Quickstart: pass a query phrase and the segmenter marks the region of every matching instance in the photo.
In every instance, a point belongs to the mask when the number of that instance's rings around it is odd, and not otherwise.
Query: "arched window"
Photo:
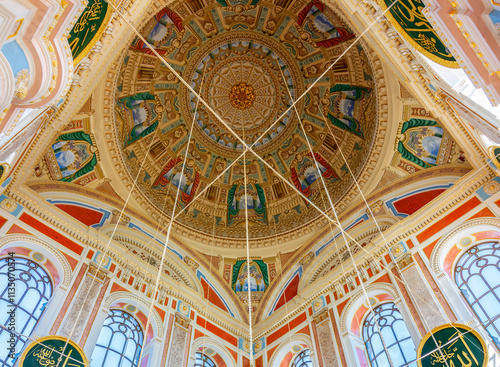
[[[469,304],[497,346],[500,347],[500,243],[484,243],[473,247],[468,250],[462,255],[457,263],[455,270],[455,282]]]
[[[306,349],[299,353],[293,361],[291,365],[291,367],[312,367],[313,365],[310,356],[310,349]]]
[[[31,334],[42,315],[46,304],[52,295],[52,285],[51,280],[47,273],[42,267],[32,260],[21,258],[9,257],[0,259],[0,310],[6,310],[0,313],[0,345],[5,346],[11,346],[11,335],[8,329],[10,325],[16,332],[23,335],[14,334],[15,353],[19,353],[24,345],[28,341],[27,337]],[[10,350],[3,346],[0,350],[0,365],[9,367],[14,365],[15,358],[10,358]],[[14,280],[14,284],[9,289],[9,278]],[[15,316],[11,318],[10,311],[14,311]]]
[[[91,367],[115,366],[126,367],[137,367],[139,360],[144,337],[142,329],[138,321],[131,315],[121,310],[111,310],[108,315],[99,334],[92,356]]]
[[[194,367],[214,367],[218,366],[216,364],[211,358],[204,354],[199,352],[196,352],[195,356],[195,360]]]
[[[394,303],[390,302],[379,305],[373,309],[373,313],[369,312],[363,324],[363,337],[371,367],[382,367],[391,366],[385,348],[388,351],[393,367],[407,366],[415,366],[416,363],[408,364],[416,359],[415,346],[401,314]]]

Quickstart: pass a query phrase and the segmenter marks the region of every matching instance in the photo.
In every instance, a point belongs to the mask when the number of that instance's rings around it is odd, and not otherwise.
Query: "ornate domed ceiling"
[[[235,240],[245,237],[245,206],[249,209],[250,237],[256,239],[294,231],[317,219],[319,215],[316,209],[256,157],[247,152],[246,165],[239,157],[243,151],[241,142],[215,117],[214,112],[260,156],[300,192],[321,208],[329,208],[319,178],[322,174],[334,201],[339,202],[352,187],[353,181],[339,150],[347,157],[351,169],[357,176],[368,169],[367,164],[375,137],[382,133],[377,130],[377,100],[374,76],[366,50],[359,43],[339,59],[355,36],[339,16],[321,2],[288,4],[288,9],[265,2],[253,1],[247,4],[221,0],[201,9],[195,9],[195,2],[163,9],[143,27],[142,34],[155,49],[210,106],[213,112],[200,103],[195,96],[153,53],[139,38],[135,39],[127,51],[117,83],[115,111],[115,135],[122,149],[122,162],[132,183],[143,164],[137,184],[149,212],[170,217],[178,186],[181,192],[179,207],[184,209],[177,219],[182,227],[202,234]],[[337,64],[293,108],[289,109],[293,99],[303,94],[335,59]],[[297,114],[301,120],[321,171],[317,171]],[[193,121],[194,125],[184,171],[182,166]],[[225,170],[224,174],[198,198],[193,199]],[[244,191],[244,168],[248,177],[247,196]]]

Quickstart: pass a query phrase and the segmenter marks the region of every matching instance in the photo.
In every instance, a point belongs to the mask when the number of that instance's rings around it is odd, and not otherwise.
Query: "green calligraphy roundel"
[[[439,326],[435,328],[424,337],[421,341],[417,351],[418,367],[461,367],[465,366],[472,367],[486,367],[488,362],[488,353],[486,345],[481,336],[473,329],[465,325],[456,323]]]
[[[90,51],[103,32],[109,20],[113,8],[108,7],[108,0],[88,0],[87,6],[76,22],[68,37],[68,42],[70,46],[75,65]]]
[[[57,366],[64,367],[81,367],[88,366],[89,362],[86,357],[83,351],[77,344],[72,341],[60,336],[48,336],[36,340],[29,345],[23,353],[20,359],[19,367]]]
[[[422,12],[426,5],[421,0],[378,0],[380,5],[384,10],[396,1],[396,2],[385,15],[402,36],[413,46],[420,52],[433,61],[445,66],[453,68],[459,68],[458,63],[442,41],[435,30]]]

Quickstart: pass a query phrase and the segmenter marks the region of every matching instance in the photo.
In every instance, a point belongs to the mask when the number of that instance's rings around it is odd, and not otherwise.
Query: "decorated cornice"
[[[122,62],[122,54],[108,69],[107,78],[101,85],[99,94],[103,97],[102,109],[97,108],[96,120],[104,122],[104,131],[109,132],[102,137],[101,145],[106,145],[110,160],[114,162],[114,172],[106,171],[108,175],[117,176],[118,180],[123,183],[127,190],[132,190],[134,179],[126,167],[123,155],[118,141],[115,120],[115,110],[110,107],[115,105],[117,87],[116,83]],[[384,139],[389,122],[389,99],[387,93],[386,77],[387,73],[383,71],[383,64],[375,52],[367,51],[376,78],[377,96],[377,113],[378,121],[377,134],[374,140],[371,154],[364,166],[357,180],[360,187],[365,187],[367,182],[374,186],[373,168],[380,163],[379,157],[383,154],[382,147],[389,148],[387,144],[384,145]],[[326,225],[328,221],[320,217],[311,222],[284,233],[266,237],[250,239],[250,248],[255,249],[267,247],[276,248],[279,243],[288,243],[295,242],[299,245],[297,239],[303,236],[310,236]],[[213,241],[213,237],[186,225],[174,222],[173,232],[185,238],[185,242],[195,241],[199,247],[203,243],[205,253],[207,250],[207,245],[235,249],[244,249],[247,243],[241,239],[226,238]],[[155,219],[160,218],[162,214],[139,189],[135,188],[130,196],[141,209]],[[336,205],[339,212],[345,209],[348,205],[358,194],[353,182],[347,193]],[[137,153],[138,162],[145,161],[143,153]],[[363,42],[363,46],[369,51],[369,45]]]

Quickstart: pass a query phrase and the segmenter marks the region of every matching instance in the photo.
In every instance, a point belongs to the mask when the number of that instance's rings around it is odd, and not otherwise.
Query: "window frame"
[[[106,318],[103,323],[91,355],[91,367],[97,367],[94,363],[94,354],[100,350],[104,352],[104,356],[100,359],[101,367],[105,365],[110,351],[120,356],[118,362],[120,366],[125,358],[134,367],[138,367],[139,360],[138,359],[141,353],[145,339],[144,331],[141,322],[132,314],[121,309],[110,309]],[[121,346],[121,352],[113,348],[112,349],[113,337],[118,333],[125,336],[125,341]],[[111,337],[107,340],[106,344],[99,344],[101,335],[105,327],[111,330]],[[125,355],[130,340],[132,340],[136,345],[134,356],[130,357]],[[140,336],[139,340],[134,340],[135,335],[130,334],[130,331]],[[120,326],[124,326],[126,329],[125,331],[119,330]],[[118,324],[117,329],[114,329],[110,326]],[[127,322],[117,322],[120,318]],[[126,324],[132,324],[133,328]],[[110,318],[111,322],[107,323]]]
[[[401,355],[405,361],[406,365],[411,366],[416,366],[415,359],[416,361],[416,346],[411,333],[411,327],[406,321],[402,312],[393,300],[390,301],[379,303],[372,307],[373,313],[369,309],[365,314],[360,324],[360,339],[364,346],[364,350],[367,362],[370,366],[375,367],[379,366],[378,359],[383,353],[387,356],[390,349],[397,346]],[[394,311],[399,314],[400,318],[394,318],[390,326],[392,332],[395,340],[392,344],[388,345],[384,342],[385,346],[379,352],[375,353],[371,340],[373,336],[377,334],[380,335],[380,339],[382,339],[380,333],[382,329],[388,327],[386,324],[380,326],[380,321],[384,318],[375,319],[374,313],[380,316],[380,312],[376,311],[384,306],[392,304],[392,308],[390,316],[394,317]],[[400,320],[403,321],[406,327],[408,334],[406,338],[398,339],[393,327],[394,323]],[[414,359],[407,360],[407,357],[401,344],[409,339],[413,346],[415,355]],[[378,329],[369,336],[369,341],[365,339],[365,331],[368,326]],[[373,356],[371,356],[369,351],[368,342],[369,342],[372,350]],[[369,318],[374,321],[372,325],[367,325]],[[377,323],[379,324],[380,332],[377,327]],[[392,356],[388,356],[387,359],[391,358],[392,362]]]
[[[305,348],[297,354],[290,365],[290,367],[313,367],[312,359],[311,358],[310,353],[310,349],[309,348]]]
[[[21,351],[25,346],[29,340],[29,336],[33,333],[43,316],[47,305],[54,295],[55,288],[53,280],[49,271],[41,264],[30,258],[17,255],[13,257],[5,256],[0,259],[0,274],[5,274],[6,284],[6,288],[0,290],[0,302],[10,305],[15,305],[16,315],[16,323],[15,331],[20,334],[15,334],[16,344],[15,348],[17,352],[15,358],[10,362],[11,358],[8,358],[9,354],[6,355],[6,359],[1,359],[0,363],[7,367],[14,366]],[[22,281],[26,286],[24,293],[20,296],[16,291],[17,303],[12,303],[8,297],[9,282],[7,277],[9,270],[9,259],[14,259],[15,272],[18,277],[14,278],[16,283]],[[35,306],[32,311],[27,310],[23,304],[27,302],[25,297],[32,288],[36,290],[40,296]],[[22,327],[16,324],[19,318],[18,309],[29,316]],[[3,327],[0,327],[0,335],[5,332],[9,334],[8,327],[11,317],[7,315],[6,326],[1,323]],[[27,279],[23,279],[21,275],[36,268],[36,274],[39,275],[38,280],[31,273]],[[27,282],[35,278],[35,285],[43,283],[43,290],[38,289],[38,287],[33,287]],[[33,320],[36,320],[28,334],[26,329]],[[24,262],[26,269],[19,271],[18,265]],[[5,262],[4,266],[1,262]],[[16,286],[16,290],[20,288]]]
[[[454,263],[452,273],[452,281],[464,302],[468,307],[474,317],[479,320],[486,334],[490,340],[490,344],[500,353],[500,313],[492,318],[483,321],[478,314],[474,306],[479,305],[483,314],[488,315],[483,306],[480,302],[480,300],[485,298],[488,294],[492,294],[497,300],[500,306],[500,295],[496,294],[495,290],[500,291],[500,284],[492,288],[482,274],[474,273],[469,273],[467,280],[460,274],[466,269],[470,270],[471,264],[466,268],[460,263],[464,262],[467,263],[477,252],[469,254],[480,246],[489,245],[497,246],[491,255],[497,257],[497,264],[500,264],[500,240],[487,239],[487,240],[477,242],[463,249],[457,256]],[[469,302],[469,298],[463,292],[461,287],[465,285],[469,291],[470,291],[470,287],[467,285],[467,281],[474,275],[479,275],[479,277],[483,279],[483,283],[487,285],[488,291],[482,294],[477,298],[472,290],[469,296],[475,300],[473,302]],[[498,343],[488,329],[491,325],[496,330],[498,337]],[[480,261],[482,257],[479,257],[478,260],[474,260],[471,262],[476,262]],[[460,284],[458,279],[459,273],[462,280]],[[480,272],[489,265],[488,264],[481,268]],[[463,260],[467,255],[467,260],[463,262]],[[496,320],[499,326],[494,325]]]
[[[195,361],[193,365],[193,367],[217,367],[218,365],[215,361],[203,352],[198,351],[196,352],[195,353]]]

